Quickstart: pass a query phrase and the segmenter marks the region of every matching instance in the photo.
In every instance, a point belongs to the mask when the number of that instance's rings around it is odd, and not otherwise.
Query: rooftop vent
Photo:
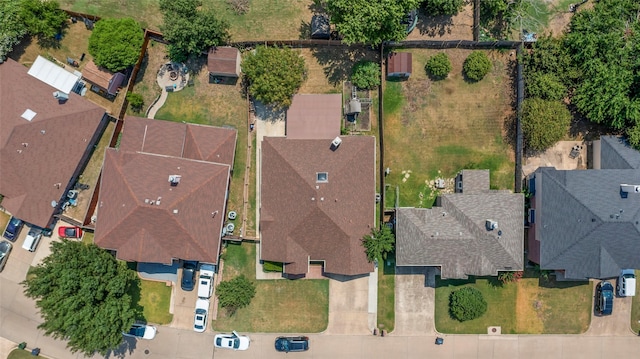
[[[168,179],[168,182],[169,180],[171,186],[173,187],[177,186],[180,182],[181,178],[181,175],[170,175]]]
[[[485,225],[487,230],[490,231],[494,230],[498,228],[498,224],[496,221],[489,219],[487,219]]]
[[[326,172],[317,172],[316,175],[316,182],[319,183],[327,183],[328,181],[328,173]]]
[[[20,116],[24,119],[28,121],[32,121],[32,120],[36,115],[37,113],[31,110],[32,109],[28,109]]]
[[[53,91],[53,96],[56,100],[57,99],[62,102],[66,101],[69,99],[69,95],[60,91],[55,91],[54,93]]]
[[[331,146],[332,150],[336,150],[340,145],[342,143],[342,139],[338,136],[331,142]]]
[[[634,185],[624,184],[620,184],[620,191],[626,193],[640,193],[640,185]]]

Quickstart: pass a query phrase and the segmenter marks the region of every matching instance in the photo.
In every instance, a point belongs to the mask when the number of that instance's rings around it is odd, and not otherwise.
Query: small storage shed
[[[241,70],[240,66],[241,62],[241,58],[239,50],[233,47],[213,47],[208,54],[208,70],[211,77],[221,77],[237,79],[240,75]]]
[[[412,72],[412,54],[408,52],[393,52],[388,55],[387,62],[387,79],[408,79]]]
[[[329,17],[325,14],[317,14],[313,16],[311,22],[311,39],[330,39],[331,34]]]
[[[106,97],[111,97],[116,96],[126,77],[123,73],[118,72],[114,73],[96,65],[93,61],[89,61],[83,70],[82,76],[85,81],[91,84],[91,90]]]

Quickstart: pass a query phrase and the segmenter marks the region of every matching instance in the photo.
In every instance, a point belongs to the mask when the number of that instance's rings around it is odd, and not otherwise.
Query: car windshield
[[[233,341],[233,348],[238,349],[240,346],[240,339],[238,338],[234,338]]]
[[[65,231],[65,235],[68,236],[75,236],[75,228],[66,228]]]

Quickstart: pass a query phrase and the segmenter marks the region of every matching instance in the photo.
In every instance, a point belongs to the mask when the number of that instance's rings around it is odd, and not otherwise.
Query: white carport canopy
[[[79,81],[81,77],[81,73],[72,73],[41,56],[38,56],[36,60],[28,71],[28,74],[40,80],[62,92],[69,94],[72,90],[77,81]]]

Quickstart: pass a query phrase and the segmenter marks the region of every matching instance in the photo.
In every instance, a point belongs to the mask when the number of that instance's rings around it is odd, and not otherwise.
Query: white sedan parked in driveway
[[[194,321],[194,331],[199,332],[203,332],[206,330],[208,313],[209,305],[209,300],[205,299],[198,299],[196,302],[195,316]]]
[[[216,348],[220,348],[238,350],[247,350],[250,344],[250,338],[246,336],[240,336],[235,330],[230,334],[217,334],[214,339],[214,345]]]

